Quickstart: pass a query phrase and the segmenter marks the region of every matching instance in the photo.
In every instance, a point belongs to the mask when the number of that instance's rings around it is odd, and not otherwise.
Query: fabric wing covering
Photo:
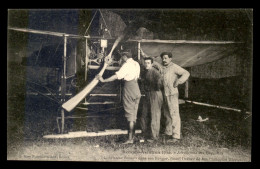
[[[222,58],[236,54],[239,48],[239,43],[207,43],[173,43],[151,42],[141,42],[141,47],[144,52],[148,55],[155,58],[154,59],[154,60],[160,63],[162,63],[160,55],[163,52],[172,52],[173,56],[173,62],[183,67],[191,67],[208,63],[213,62]]]

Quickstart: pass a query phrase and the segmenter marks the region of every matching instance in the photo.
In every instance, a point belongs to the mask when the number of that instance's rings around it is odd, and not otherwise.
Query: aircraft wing
[[[39,30],[32,29],[22,28],[9,27],[9,28],[7,29],[12,30],[23,32],[27,32],[31,33],[40,34],[49,35],[62,37],[64,36],[68,36],[78,38],[83,38],[84,36],[77,35],[64,33],[58,32],[47,31]]]
[[[142,50],[149,56],[156,58],[154,60],[161,63],[161,59],[160,54],[163,52],[171,52],[173,55],[173,62],[183,67],[190,67],[204,64],[215,61],[224,57],[237,54],[237,52],[240,48],[242,42],[224,41],[199,41],[173,40],[140,40]]]

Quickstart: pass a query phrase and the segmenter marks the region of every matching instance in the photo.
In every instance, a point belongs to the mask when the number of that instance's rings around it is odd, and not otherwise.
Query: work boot
[[[147,138],[147,142],[154,143],[152,142],[158,141],[158,138],[156,137],[152,137],[148,139]]]
[[[133,144],[134,142],[134,140],[133,139],[129,140],[130,139],[127,140],[123,143],[121,144]]]
[[[167,143],[176,143],[180,141],[180,139],[172,138],[171,138],[167,140]]]
[[[152,143],[156,140],[153,139],[147,139],[147,142]]]
[[[172,139],[172,135],[162,134],[162,143],[165,144],[166,144],[166,142],[170,139]]]

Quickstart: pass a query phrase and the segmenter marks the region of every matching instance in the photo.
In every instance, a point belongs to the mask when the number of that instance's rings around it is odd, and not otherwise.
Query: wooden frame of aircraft
[[[196,62],[203,65],[203,62],[199,61],[203,59],[199,55],[203,53],[207,50],[210,52],[218,50],[217,48],[214,48],[214,45],[231,45],[238,44],[241,42],[225,41],[197,41],[175,40],[147,40],[144,39],[140,40],[128,40],[128,42],[132,42],[136,43],[138,51],[137,58],[139,61],[141,58],[140,51],[141,47],[141,43],[143,45],[142,49],[146,49],[145,44],[166,45],[164,44],[170,45],[174,44],[179,46],[184,45],[198,45],[202,46],[213,45],[213,47],[208,47],[204,50],[205,49],[196,49],[198,52],[190,56],[184,54],[178,57],[177,58],[177,63],[184,67],[190,66]],[[64,103],[66,100],[66,81],[68,77],[66,75],[67,48],[67,42],[68,38],[76,38],[85,39],[86,43],[86,49],[85,47],[86,52],[85,63],[86,64],[85,69],[85,80],[87,80],[88,69],[99,69],[101,65],[94,65],[88,64],[92,62],[97,62],[97,58],[91,60],[87,55],[88,51],[88,39],[104,39],[101,37],[82,36],[71,34],[56,32],[45,31],[29,29],[8,27],[10,28],[7,29],[11,30],[24,32],[54,36],[63,38],[64,52],[62,59],[63,65],[62,73],[61,78],[61,103]],[[209,106],[237,111],[240,112],[241,110],[221,106],[206,104],[204,104],[187,100],[185,101],[196,104],[200,104],[205,106]],[[61,128],[60,133],[64,133],[65,117],[65,110],[61,108]],[[108,66],[106,70],[118,70],[120,66]],[[188,82],[186,82],[185,89],[185,98],[188,98]],[[91,96],[106,96],[106,94],[91,94]],[[210,60],[204,58],[204,63],[207,63],[214,60]],[[85,105],[92,104],[85,101]],[[105,44],[102,48],[103,52],[106,45]],[[92,103],[95,104],[107,104],[105,103]],[[216,53],[211,57],[219,55]],[[110,96],[115,96],[115,94],[110,94]],[[222,50],[226,50],[225,46]],[[220,58],[218,56],[215,60]],[[104,55],[102,59],[104,59]],[[181,58],[185,58],[184,60]],[[58,127],[59,129],[59,124]]]

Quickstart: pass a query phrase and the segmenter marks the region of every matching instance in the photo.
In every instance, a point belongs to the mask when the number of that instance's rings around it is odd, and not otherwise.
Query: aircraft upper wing
[[[240,45],[244,42],[224,41],[199,41],[177,40],[147,40],[144,39],[140,40],[127,40],[132,41],[140,42],[142,50],[148,55],[154,57],[154,60],[160,63],[162,62],[160,57],[159,57],[162,52],[172,52],[173,56],[173,62],[183,67],[190,67],[204,64],[215,61],[224,57],[237,54],[237,52],[241,47]],[[32,33],[41,34],[51,35],[60,37],[67,36],[78,38],[82,38],[85,36],[55,32],[38,30],[22,28],[16,28],[10,27],[7,29],[14,30],[24,32],[28,32]],[[87,36],[88,39],[92,37]]]
[[[30,29],[24,28],[20,28],[10,27],[7,29],[12,30],[24,32],[28,32],[31,33],[40,34],[49,35],[62,37],[65,36],[67,36],[79,38],[83,38],[84,36],[77,35],[64,33],[58,32],[47,31],[39,30]]]

